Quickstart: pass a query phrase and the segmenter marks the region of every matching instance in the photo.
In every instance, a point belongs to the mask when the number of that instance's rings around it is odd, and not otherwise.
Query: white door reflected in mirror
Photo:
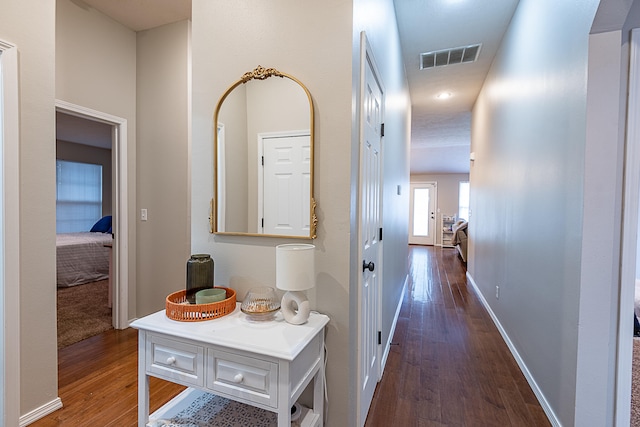
[[[258,67],[229,88],[219,102],[214,115],[217,131],[215,135],[215,192],[211,231],[218,234],[241,234],[286,237],[314,238],[316,230],[315,202],[313,198],[313,107],[309,91],[296,79],[273,69]]]

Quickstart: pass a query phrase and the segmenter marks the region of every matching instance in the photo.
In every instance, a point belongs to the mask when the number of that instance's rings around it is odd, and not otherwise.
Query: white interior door
[[[409,243],[423,245],[435,245],[436,227],[436,183],[412,183],[410,186],[411,191],[410,200],[410,222]]]
[[[362,273],[359,285],[359,353],[358,357],[359,369],[359,401],[358,426],[364,425],[380,373],[377,333],[379,329],[379,296],[381,284],[381,242],[380,237],[381,221],[382,134],[384,93],[369,46],[363,32],[362,43],[364,52],[362,78],[364,83],[361,87],[361,115],[359,119],[361,132],[360,151],[360,173],[359,206],[360,218],[359,231],[362,260]]]
[[[259,224],[258,229],[263,229],[264,234],[272,234],[294,236],[309,236],[311,219],[310,210],[310,135],[307,131],[305,134],[297,134],[262,137],[262,147],[264,163],[263,172],[263,193],[259,198],[263,203],[263,212],[260,218],[264,225]]]

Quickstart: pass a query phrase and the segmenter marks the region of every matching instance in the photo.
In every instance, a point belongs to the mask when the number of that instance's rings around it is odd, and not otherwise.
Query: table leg
[[[149,378],[146,373],[145,358],[146,349],[145,345],[146,341],[145,332],[140,329],[138,340],[138,427],[145,427],[149,420]]]
[[[319,415],[319,421],[318,425],[322,427],[324,424],[323,420],[324,412],[324,363],[325,362],[321,361],[318,371],[315,375],[313,380],[314,384],[313,401],[313,412]]]

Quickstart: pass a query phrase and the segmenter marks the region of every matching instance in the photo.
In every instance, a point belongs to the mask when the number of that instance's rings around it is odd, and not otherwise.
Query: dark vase
[[[200,290],[214,287],[214,262],[209,254],[193,254],[187,262],[186,285],[186,297],[189,303],[195,304],[195,294]]]

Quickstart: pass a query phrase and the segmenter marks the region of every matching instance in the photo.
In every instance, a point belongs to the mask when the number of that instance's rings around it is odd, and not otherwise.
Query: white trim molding
[[[128,319],[129,237],[128,202],[128,161],[127,120],[119,117],[60,100],[56,100],[56,111],[112,125],[114,129],[113,139],[114,143],[112,148],[114,161],[112,174],[115,178],[114,187],[115,191],[114,208],[114,233],[115,237],[113,273],[116,278],[116,285],[114,289],[114,308],[115,312],[113,324],[114,328],[119,329],[127,328],[129,324]]]
[[[63,407],[62,402],[60,398],[57,398],[47,403],[20,417],[19,422],[19,426],[23,427],[27,426],[36,421],[54,412]]]
[[[532,375],[504,328],[479,289],[469,272],[466,275],[473,288],[475,293],[490,316],[518,365],[521,371],[525,377],[551,424],[555,427],[561,427],[562,425]]]
[[[19,86],[18,47],[0,40],[0,52],[2,95],[0,103],[2,137],[1,174],[2,191],[1,215],[3,236],[0,265],[2,273],[0,280],[0,290],[1,294],[0,309],[2,316],[0,323],[2,340],[0,354],[4,364],[0,367],[4,380],[0,392],[0,424],[10,426],[16,423],[20,414],[20,302],[19,295],[20,273],[20,210],[19,149]]]
[[[409,278],[408,274],[405,278],[404,284],[400,296],[394,317],[394,318],[385,347],[383,353],[380,365],[380,379],[382,378],[388,357],[390,349],[397,325],[397,322],[399,317],[403,302],[405,293],[407,290]]]

